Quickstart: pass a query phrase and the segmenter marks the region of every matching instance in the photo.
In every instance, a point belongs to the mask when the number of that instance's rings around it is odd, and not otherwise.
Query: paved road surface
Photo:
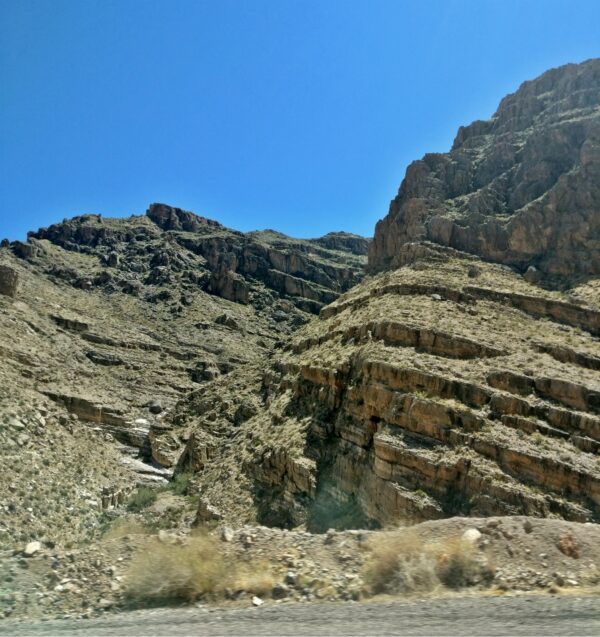
[[[180,609],[136,611],[85,620],[55,620],[43,622],[0,622],[0,635],[23,636],[27,635],[106,636],[132,636],[149,635],[153,637],[185,635],[204,636],[233,635],[247,637],[255,635],[276,636],[311,636],[334,635],[338,637],[361,635],[436,635],[465,637],[472,635],[587,635],[600,636],[600,597],[528,597],[472,598],[425,600],[410,602],[301,604],[266,605],[259,608],[228,610]]]

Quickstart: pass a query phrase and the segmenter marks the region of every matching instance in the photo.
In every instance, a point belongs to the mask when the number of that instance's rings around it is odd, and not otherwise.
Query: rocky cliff
[[[116,220],[88,214],[31,233],[27,242],[2,242],[0,249],[0,437],[5,472],[0,494],[7,520],[0,529],[0,545],[39,535],[46,521],[49,542],[68,532],[74,542],[94,536],[105,508],[117,513],[135,485],[163,482],[173,474],[188,477],[187,493],[196,523],[220,521],[311,529],[374,527],[456,516],[528,515],[584,522],[600,520],[600,284],[597,278],[598,178],[598,61],[552,70],[505,99],[493,119],[461,130],[452,151],[413,163],[387,218],[379,224],[370,251],[371,276],[362,277],[369,240],[342,232],[310,240],[295,240],[271,230],[243,234],[181,209],[153,203],[146,215]],[[26,492],[22,478],[35,479],[34,488]],[[77,515],[66,507],[70,501],[80,502]],[[21,505],[27,495],[35,506]]]
[[[193,432],[180,459],[180,467],[197,471],[199,488],[209,501],[239,519],[286,526],[305,524],[313,528],[395,524],[456,515],[522,514],[598,521],[600,514],[600,316],[598,232],[600,221],[600,60],[551,70],[504,99],[493,119],[460,130],[450,154],[430,155],[412,164],[387,217],[379,223],[369,254],[370,271],[384,270],[353,287],[276,350],[267,369],[245,368],[244,372],[202,388],[179,404],[170,426]]]
[[[383,542],[385,569],[390,572],[389,534],[363,531],[305,533],[418,524],[432,546],[410,545],[410,560],[434,559],[436,572],[453,561],[439,543],[475,555],[486,576],[462,580],[458,586],[497,586],[498,591],[598,585],[596,525],[600,520],[600,149],[600,60],[550,71],[503,100],[493,119],[460,129],[451,153],[432,155],[412,164],[387,217],[378,224],[374,241],[339,231],[317,239],[292,239],[272,230],[243,234],[198,215],[162,204],[152,204],[145,215],[116,220],[88,214],[30,233],[27,242],[0,242],[0,550],[7,549],[0,581],[28,592],[0,595],[0,616],[84,612],[86,616],[124,605],[122,568],[131,562],[134,544],[146,558],[151,546],[183,546],[193,524],[212,530],[220,523],[223,542],[247,570],[268,561],[279,582],[260,589],[278,599],[357,599],[364,593],[362,565],[372,548]],[[227,597],[242,600],[257,578],[245,578]],[[397,535],[404,541],[415,531],[402,528]],[[362,277],[368,250],[371,273]]]
[[[541,278],[551,285],[559,286],[581,277],[594,277],[600,273],[600,67],[600,60],[594,59],[579,65],[571,64],[548,71],[538,78],[524,83],[516,92],[504,98],[492,118],[460,128],[450,153],[430,153],[411,164],[386,217],[378,223],[369,255],[371,271],[402,265],[408,244],[418,240],[427,240],[481,256],[487,260],[512,265],[522,272],[530,268],[530,276]]]
[[[361,280],[369,243],[367,239],[346,233],[332,233],[316,240],[297,240],[273,231],[254,232],[246,234],[228,229],[217,222],[164,204],[152,204],[144,217],[133,217],[126,221],[105,219],[97,215],[85,215],[30,233],[28,244],[17,243],[12,247],[15,253],[28,258],[40,252],[39,240],[46,240],[69,251],[95,255],[120,278],[104,282],[113,290],[117,285],[126,290],[139,289],[140,285],[169,284],[178,278],[191,283],[193,287],[238,303],[252,304],[259,309],[273,303],[276,298],[285,297],[301,310],[313,313]]]
[[[365,281],[322,311],[319,319],[297,332],[264,373],[246,371],[244,382],[237,374],[213,388],[208,386],[179,405],[176,424],[195,430],[181,463],[198,471],[202,492],[220,508],[258,522],[288,526],[307,524],[316,531],[330,526],[355,527],[404,523],[456,515],[512,515],[555,516],[582,521],[600,519],[600,347],[600,308],[558,293],[543,292],[516,273],[446,249],[422,245],[414,250],[411,264]]]

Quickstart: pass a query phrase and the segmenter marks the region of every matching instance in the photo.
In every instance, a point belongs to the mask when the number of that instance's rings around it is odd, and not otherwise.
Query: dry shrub
[[[570,530],[562,535],[560,537],[557,545],[560,551],[567,556],[576,559],[580,558],[580,548],[578,542],[576,538]]]
[[[275,583],[274,577],[270,571],[268,564],[264,563],[249,562],[237,565],[235,578],[233,578],[232,587],[235,592],[242,591],[259,596],[266,596],[270,595],[274,587]]]
[[[128,599],[134,603],[156,604],[172,602],[191,602],[204,595],[220,593],[226,588],[235,574],[234,570],[225,558],[216,541],[212,537],[199,535],[181,544],[164,543],[155,538],[149,541],[133,558],[125,578],[125,586]]]
[[[401,535],[380,536],[370,544],[371,555],[366,563],[363,575],[365,581],[372,593],[397,593],[426,592],[431,590],[438,584],[435,572],[435,564],[425,550],[421,539],[416,533],[410,532]]]
[[[416,533],[407,533],[403,535],[393,535],[378,538],[369,546],[371,554],[365,565],[363,577],[372,593],[398,593],[429,592],[442,585],[453,589],[487,583],[493,579],[494,571],[486,559],[472,543],[460,538],[452,538],[440,544],[431,544],[425,545]]]
[[[222,545],[214,538],[204,533],[198,533],[183,541],[165,542],[153,537],[134,557],[125,578],[125,589],[129,601],[135,605],[157,605],[175,602],[192,602],[201,597],[217,598],[227,593],[244,591],[256,595],[267,595],[273,590],[274,580],[266,564],[251,562],[239,562],[224,554]]]
[[[474,544],[461,538],[447,540],[437,551],[436,573],[442,583],[449,588],[460,588],[484,583],[492,579],[494,574],[487,561]]]

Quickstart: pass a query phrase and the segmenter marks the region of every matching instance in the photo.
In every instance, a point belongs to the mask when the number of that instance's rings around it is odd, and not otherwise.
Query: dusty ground
[[[252,607],[256,596],[266,605],[310,601],[317,602],[406,597],[436,597],[461,594],[507,595],[531,592],[560,596],[600,591],[600,526],[562,521],[517,517],[478,519],[459,518],[427,522],[416,526],[386,531],[332,531],[321,535],[263,527],[215,528],[209,533],[215,538],[215,549],[209,559],[226,559],[226,564],[247,574],[228,589],[194,595],[193,602],[236,608]],[[163,562],[159,568],[152,560],[159,544],[179,548],[187,563],[194,560],[193,537],[163,530],[156,533],[141,525],[141,516],[130,516],[130,523],[114,525],[100,541],[70,551],[43,549],[33,557],[4,554],[0,568],[0,607],[6,618],[89,618],[157,601],[151,599],[135,600],[131,596],[139,585],[131,576],[131,563],[143,555],[144,571],[153,585],[161,585],[170,578]],[[397,587],[394,580],[382,595],[378,595],[368,574],[378,547],[391,546],[393,551],[407,551],[401,540],[409,538],[409,562],[405,576],[418,578],[428,565],[416,560],[417,553],[430,555],[434,566],[468,529],[479,529],[480,536],[473,543],[474,559],[479,566],[460,583],[447,585],[437,579],[425,588],[413,584]],[[160,509],[160,501],[155,507],[155,516]]]

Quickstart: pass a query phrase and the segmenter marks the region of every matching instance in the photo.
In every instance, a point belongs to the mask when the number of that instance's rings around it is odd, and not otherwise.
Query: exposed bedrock
[[[596,332],[596,308],[573,304],[563,294],[537,289],[511,270],[442,251],[434,258],[418,259],[397,270],[368,279],[320,312],[320,319],[299,330],[264,373],[262,395],[271,416],[264,436],[271,452],[267,463],[256,457],[249,466],[262,502],[278,508],[277,520],[284,525],[306,524],[311,528],[375,526],[458,515],[511,515],[556,516],[578,521],[600,520],[600,374],[596,362],[600,355]],[[291,455],[296,463],[309,460],[310,488],[293,481],[285,458]],[[291,450],[272,441],[300,428],[304,442]],[[475,268],[479,286],[468,285]]]
[[[9,266],[0,264],[0,294],[10,297],[14,297],[16,296],[19,284],[19,277],[17,271]]]
[[[599,275],[600,271],[600,214],[600,59],[550,70],[534,80],[526,82],[514,93],[504,98],[492,118],[460,128],[450,153],[430,153],[409,166],[397,196],[392,202],[387,216],[377,224],[369,255],[369,267],[374,270],[401,265],[406,244],[416,240],[428,240],[523,269],[533,266],[547,281],[562,285],[568,278]]]
[[[363,278],[369,240],[349,233],[331,233],[318,239],[294,239],[270,230],[245,234],[225,227],[217,222],[171,206],[157,203],[149,206],[145,217],[134,217],[124,220],[105,219],[99,215],[83,215],[28,234],[28,243],[15,242],[11,245],[13,252],[22,259],[38,261],[43,251],[43,240],[49,241],[69,251],[95,255],[106,269],[95,277],[81,277],[76,270],[57,265],[52,267],[52,274],[85,289],[100,286],[139,295],[144,286],[176,286],[180,280],[187,284],[195,284],[210,293],[240,304],[254,303],[259,309],[273,304],[273,295],[290,299],[300,310],[315,313]]]
[[[314,413],[308,433],[307,455],[315,461],[316,491],[291,489],[309,496],[324,490],[332,505],[344,513],[349,502],[356,501],[361,514],[374,524],[421,520],[452,515],[523,514],[543,516],[553,514],[576,520],[596,519],[600,511],[600,476],[594,458],[581,459],[574,467],[568,454],[574,454],[574,435],[593,444],[600,440],[600,419],[586,414],[561,423],[565,429],[559,430],[547,423],[544,430],[540,422],[543,409],[527,404],[527,409],[510,397],[487,388],[406,368],[398,368],[379,361],[368,361],[359,367],[353,365],[349,371],[301,366],[294,388],[293,412]],[[547,436],[557,435],[568,442],[565,460],[527,440],[534,431]],[[320,521],[309,506],[306,519],[319,527]],[[536,416],[535,420],[511,414],[523,412]]]

